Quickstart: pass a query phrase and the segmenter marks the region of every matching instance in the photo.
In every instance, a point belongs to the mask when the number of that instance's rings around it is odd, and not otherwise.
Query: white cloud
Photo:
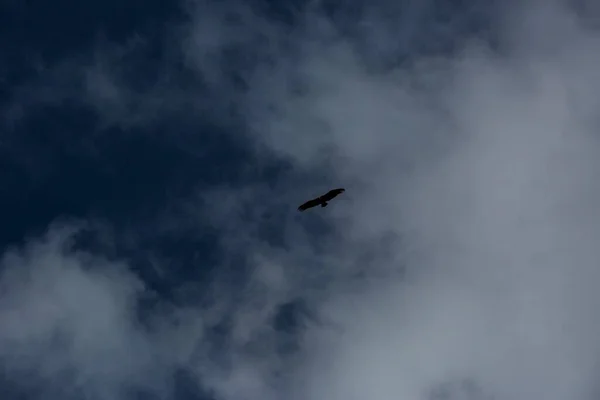
[[[0,357],[6,364],[9,372],[23,371],[29,377],[25,387],[34,387],[37,381],[65,396],[82,391],[93,398],[103,394],[111,398],[118,397],[124,388],[152,386],[159,354],[151,345],[150,339],[138,325],[136,316],[137,298],[143,289],[143,284],[127,271],[126,266],[105,261],[84,253],[77,254],[68,249],[74,231],[70,228],[53,227],[44,238],[32,242],[25,249],[9,251],[2,258],[2,273],[0,281],[3,295],[0,305]],[[20,376],[8,374],[13,378]]]

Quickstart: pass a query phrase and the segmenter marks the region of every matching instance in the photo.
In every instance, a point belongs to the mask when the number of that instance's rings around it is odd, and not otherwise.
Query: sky
[[[0,390],[13,399],[354,400],[591,400],[600,397],[600,318],[599,314],[600,166],[600,7],[590,0],[463,1],[407,0],[308,1],[227,0],[44,2],[0,2]],[[338,186],[347,190],[326,207],[298,213],[298,204]]]

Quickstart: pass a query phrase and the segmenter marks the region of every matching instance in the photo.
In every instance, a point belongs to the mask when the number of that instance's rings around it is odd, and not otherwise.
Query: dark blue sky
[[[29,100],[28,95],[41,89],[36,84],[47,79],[53,70],[73,60],[90,60],[97,50],[121,46],[134,38],[142,38],[145,46],[134,54],[134,67],[123,75],[130,85],[145,88],[160,80],[165,64],[177,63],[166,53],[173,26],[185,22],[188,17],[182,4],[167,1],[91,2],[64,1],[52,4],[41,1],[20,2],[2,2],[0,17],[0,46],[4,60],[0,74],[2,85],[0,103],[4,111],[0,177],[2,182],[0,244],[2,248],[45,230],[50,222],[59,217],[101,219],[119,231],[128,229],[144,235],[149,247],[156,249],[164,238],[152,234],[168,212],[200,186],[252,180],[273,180],[284,171],[278,161],[261,159],[259,167],[247,168],[258,163],[237,138],[234,142],[224,131],[243,130],[243,126],[221,121],[208,114],[203,118],[193,117],[189,122],[167,109],[156,123],[142,126],[106,126],[93,108],[78,101],[38,102]],[[415,19],[422,20],[435,19],[454,26],[459,18],[461,29],[481,32],[486,24],[477,3],[428,4]],[[254,1],[253,7],[284,26],[291,26],[303,2],[278,2]],[[421,51],[448,51],[456,35],[422,29],[425,33],[421,39],[415,34],[414,47]],[[323,7],[343,31],[361,16],[361,2],[351,7],[325,2]],[[48,90],[63,91],[76,84],[63,77],[53,82]],[[238,57],[230,70],[232,74],[248,68],[248,58]],[[183,85],[189,84],[184,69],[175,79]],[[205,92],[197,91],[192,96],[209,98],[212,94],[209,87]],[[186,251],[173,251],[168,245],[170,254],[184,255]],[[229,2],[227,7],[236,7],[235,2]],[[183,246],[181,238],[177,238],[178,246]],[[198,243],[188,243],[197,248]]]
[[[304,176],[291,168],[284,160],[261,154],[259,159],[251,145],[242,138],[245,127],[236,117],[235,104],[213,103],[213,98],[219,87],[209,87],[190,74],[169,43],[189,18],[185,5],[172,1],[22,1],[7,1],[0,3],[0,109],[2,113],[0,147],[0,250],[4,251],[46,231],[51,223],[58,221],[85,221],[92,224],[79,238],[77,246],[129,261],[132,269],[159,297],[180,302],[177,292],[191,282],[204,282],[223,255],[221,247],[222,227],[208,224],[199,226],[189,223],[186,205],[201,191],[225,185],[256,183],[271,185],[281,184],[293,174],[296,183],[326,181],[326,176]],[[147,112],[143,99],[169,71],[169,89],[183,93],[188,85],[195,89],[187,95],[209,104],[202,114],[187,108],[187,103],[149,109],[158,116],[150,123],[118,123],[78,97],[82,78],[77,67],[91,62],[99,55],[120,58],[119,49],[137,41],[143,44],[125,55],[127,67],[119,74],[136,93],[123,112],[116,110],[117,120],[128,113]],[[438,31],[417,30],[404,40],[413,42],[410,51],[435,53],[452,51],[455,38],[469,32],[485,32],[485,13],[479,2],[441,2],[432,2],[413,18],[416,22],[438,19]],[[261,55],[257,48],[229,48],[225,81],[243,91],[245,75]],[[285,2],[254,1],[251,6],[285,30],[293,27],[300,9],[307,2],[290,0]],[[328,0],[322,8],[344,34],[352,35],[363,10],[362,2],[344,6]],[[271,217],[262,222],[259,233],[268,241],[285,247],[277,218],[295,210],[296,203],[273,211]],[[199,388],[182,374],[176,376],[176,398],[201,398]],[[275,324],[281,329],[294,327],[294,314],[301,308],[298,304],[286,304]],[[25,382],[4,382],[26,398],[47,398]],[[158,274],[152,267],[153,260],[167,261],[171,266],[166,273]],[[445,31],[442,24],[455,25],[457,17],[463,32]],[[411,52],[393,53],[390,63],[409,58]],[[314,218],[308,221],[324,235],[327,228]],[[365,52],[378,50],[366,42]],[[155,298],[143,306],[151,308]],[[232,0],[226,7],[239,6]]]
[[[3,88],[0,99],[4,111],[1,179],[3,191],[1,212],[4,223],[0,231],[0,246],[20,241],[27,235],[46,228],[48,223],[59,216],[80,217],[99,217],[122,226],[149,224],[172,200],[189,196],[191,188],[199,183],[208,185],[248,179],[273,179],[279,164],[262,161],[261,166],[250,173],[241,167],[255,162],[239,140],[233,141],[222,131],[245,129],[216,119],[208,113],[204,119],[196,117],[187,122],[165,110],[165,115],[152,125],[127,127],[103,125],[93,107],[72,100],[53,103],[31,101],[27,97],[34,84],[48,78],[52,70],[69,61],[82,59],[89,61],[97,50],[121,46],[134,38],[142,38],[144,46],[133,55],[135,66],[124,74],[130,85],[145,88],[161,78],[165,63],[177,63],[166,53],[172,28],[188,19],[184,5],[168,1],[90,2],[63,1],[51,4],[42,1],[2,2],[0,16],[0,44],[3,60],[0,76]],[[429,3],[415,18],[425,22],[434,19],[469,32],[485,33],[487,19],[477,1],[444,3]],[[453,39],[462,37],[461,32],[428,31],[423,28],[415,32],[414,48],[421,52],[450,50]],[[252,7],[283,25],[291,26],[297,11],[305,4],[300,1],[277,2],[253,1]],[[343,31],[361,16],[361,2],[351,7],[325,2],[323,7]],[[249,59],[237,57],[230,71],[234,74],[248,68]],[[61,77],[49,89],[66,89],[73,84]],[[175,79],[185,85],[189,77],[183,68]],[[193,94],[199,98],[211,96],[210,89]],[[235,2],[229,2],[228,7],[236,8]],[[205,168],[217,164],[220,168]]]
[[[0,11],[0,50],[2,54],[0,104],[3,113],[0,149],[0,248],[3,252],[45,232],[51,223],[87,222],[93,224],[78,236],[77,247],[126,261],[154,294],[141,304],[141,317],[164,299],[177,303],[184,300],[178,294],[181,288],[202,284],[222,255],[220,248],[220,226],[190,224],[185,205],[200,191],[223,185],[254,181],[273,182],[287,170],[286,164],[266,158],[256,159],[239,138],[234,141],[227,131],[244,129],[230,122],[223,124],[212,116],[186,118],[177,112],[160,117],[152,124],[123,126],[106,122],[96,109],[77,97],[77,68],[93,59],[98,49],[112,54],[113,49],[140,38],[145,44],[126,60],[134,66],[123,74],[128,86],[144,91],[160,79],[166,64],[179,63],[169,56],[166,43],[173,27],[184,23],[188,17],[180,3],[168,1],[92,2],[66,1],[51,4],[43,1],[25,2],[3,2]],[[40,384],[12,372],[3,378],[2,392],[18,398],[65,398],[58,382]],[[203,398],[202,389],[182,371],[173,374],[174,398]],[[169,269],[159,274],[151,265],[156,261],[168,263]],[[182,85],[194,78],[182,71],[175,79]],[[194,97],[211,96],[210,89],[194,91]],[[278,228],[274,225],[264,233],[276,239]],[[152,398],[142,390],[138,396],[134,387],[131,398]],[[48,90],[50,99],[38,96],[42,90]],[[286,326],[293,324],[293,317],[288,315]],[[185,301],[195,299],[186,291]],[[85,394],[71,393],[76,399]],[[51,99],[55,95],[65,101]]]
[[[131,256],[145,247],[183,257],[190,252],[186,247],[197,249],[199,244],[194,242],[186,243],[185,237],[178,237],[171,243],[158,229],[170,208],[177,208],[177,201],[192,195],[199,185],[216,185],[241,179],[248,155],[241,145],[232,143],[209,118],[188,124],[167,118],[151,126],[136,127],[100,126],[102,122],[93,108],[75,101],[55,104],[37,103],[29,104],[26,96],[20,95],[22,88],[47,78],[38,68],[42,64],[49,70],[69,59],[90,57],[98,46],[118,46],[135,36],[144,38],[146,44],[136,63],[144,69],[135,71],[135,78],[142,87],[150,85],[160,71],[163,54],[163,34],[168,24],[178,23],[184,16],[177,2],[62,2],[53,5],[35,1],[25,4],[4,4],[0,16],[2,52],[8,62],[4,62],[2,103],[8,111],[17,103],[22,109],[23,116],[14,121],[9,116],[4,122],[1,177],[2,183],[0,245],[4,248],[41,232],[56,218],[96,219],[114,228],[116,234],[134,234],[141,237],[133,248],[116,249]],[[174,137],[178,135],[190,138],[192,130],[202,134],[191,146],[182,147]],[[61,80],[56,85],[57,92],[74,83]]]

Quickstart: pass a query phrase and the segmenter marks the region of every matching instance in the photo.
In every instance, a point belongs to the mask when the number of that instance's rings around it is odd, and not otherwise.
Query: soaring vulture
[[[327,202],[331,200],[337,196],[345,191],[344,187],[331,190],[325,194],[318,197],[310,200],[304,203],[297,208],[301,212],[307,209],[320,205],[322,207],[326,207],[328,203]]]

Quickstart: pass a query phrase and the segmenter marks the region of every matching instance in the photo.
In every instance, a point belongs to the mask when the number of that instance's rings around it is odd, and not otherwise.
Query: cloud
[[[0,336],[0,358],[8,368],[9,378],[27,379],[27,387],[36,387],[35,381],[66,397],[78,394],[95,398],[101,394],[120,398],[120,391],[128,387],[135,388],[151,384],[158,355],[152,347],[149,339],[138,325],[136,315],[137,299],[143,289],[143,284],[129,272],[124,264],[110,262],[88,254],[71,251],[71,242],[76,229],[56,225],[43,237],[28,244],[26,248],[9,251],[2,256],[2,275],[0,280],[3,294],[0,306],[0,320],[3,326]]]
[[[357,257],[356,242],[368,244],[381,240],[383,232],[395,233],[394,253],[370,265],[365,275],[397,271],[399,277],[353,285],[334,285],[317,306],[319,316],[332,322],[343,332],[339,334],[308,326],[299,349],[303,362],[295,372],[292,397],[319,399],[376,398],[427,398],[448,385],[451,398],[460,398],[460,381],[471,382],[471,395],[513,399],[540,398],[591,398],[596,390],[595,377],[599,352],[596,283],[600,274],[596,241],[600,233],[595,207],[600,193],[595,177],[598,166],[597,108],[598,32],[584,24],[574,11],[561,3],[532,2],[523,7],[508,9],[499,18],[499,52],[473,40],[449,56],[421,60],[384,71],[373,71],[350,39],[342,37],[335,41],[296,38],[301,55],[293,66],[285,62],[268,69],[251,84],[251,102],[246,109],[258,141],[303,169],[326,172],[334,185],[353,185],[343,199],[322,214],[333,220],[339,233],[323,267],[335,272],[333,282],[345,281],[347,260]],[[308,269],[322,254],[302,263]],[[298,78],[301,90],[289,85]]]
[[[204,387],[221,399],[454,399],[587,399],[595,396],[600,332],[598,281],[599,196],[597,119],[600,36],[590,23],[561,2],[510,3],[494,17],[495,45],[471,38],[447,53],[396,60],[395,34],[402,11],[384,1],[360,9],[358,16],[332,22],[318,7],[300,16],[300,29],[287,31],[254,10],[242,9],[241,23],[223,28],[194,13],[211,9],[203,2],[191,7],[189,38],[181,45],[192,70],[226,92],[245,121],[259,157],[275,155],[293,165],[284,184],[224,186],[201,196],[205,210],[192,216],[223,228],[222,246],[228,253],[198,303],[164,304],[147,329],[137,325],[133,306],[143,293],[139,281],[122,265],[60,250],[62,233],[54,233],[26,250],[4,256],[3,292],[7,294],[0,308],[1,340],[1,357],[13,366],[42,371],[53,379],[73,365],[87,390],[118,390],[134,381],[142,386],[164,381],[174,367],[184,367]],[[219,70],[223,49],[241,45],[242,53],[265,41],[257,61],[241,73],[246,89],[238,91]],[[327,184],[347,187],[347,192],[327,208],[298,216],[289,202],[319,192]],[[345,29],[367,15],[370,23],[351,33]],[[113,101],[111,85],[98,85],[107,103]],[[364,44],[381,42],[381,51],[365,51]],[[57,355],[52,339],[64,344]],[[90,259],[102,268],[84,268]],[[277,326],[277,319],[296,319]]]

